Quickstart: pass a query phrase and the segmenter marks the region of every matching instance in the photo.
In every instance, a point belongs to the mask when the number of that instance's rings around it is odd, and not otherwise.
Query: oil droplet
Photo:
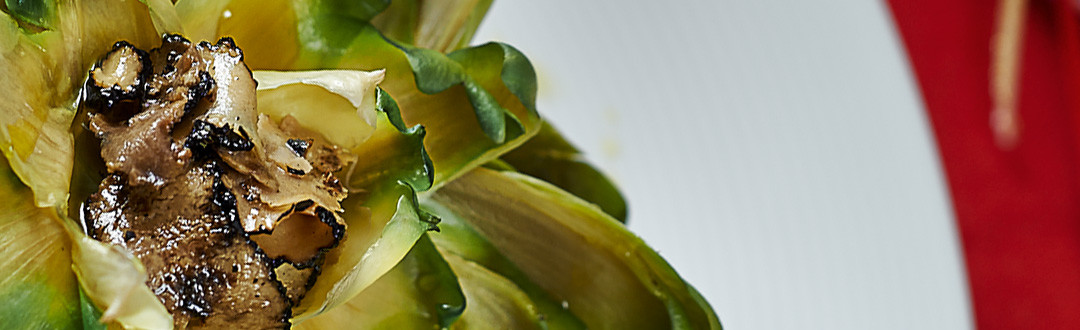
[[[569,302],[564,300],[561,302],[561,306],[564,310],[568,310],[569,308]]]
[[[233,15],[232,14],[230,10],[225,10],[223,13],[223,17],[225,18],[229,18]]]

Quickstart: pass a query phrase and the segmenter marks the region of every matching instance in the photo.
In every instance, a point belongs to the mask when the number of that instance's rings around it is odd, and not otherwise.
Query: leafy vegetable
[[[126,250],[91,239],[78,227],[79,205],[100,183],[103,165],[93,136],[81,126],[85,119],[77,100],[88,69],[119,39],[144,49],[154,48],[163,33],[181,33],[196,41],[230,36],[244,51],[244,59],[258,81],[258,110],[276,121],[291,116],[303,127],[354,153],[359,161],[339,174],[351,194],[342,202],[346,236],[327,256],[319,277],[293,312],[292,322],[300,328],[374,327],[379,328],[721,328],[710,306],[653,251],[617,221],[626,219],[626,203],[609,179],[584,161],[582,155],[536,113],[537,75],[529,60],[515,48],[502,42],[468,46],[491,0],[302,0],[280,1],[232,0],[177,0],[103,1],[5,0],[0,17],[0,76],[0,86],[11,95],[0,102],[0,196],[7,201],[0,208],[0,280],[0,324],[22,328],[168,328],[173,319],[146,285],[144,266]]]
[[[611,181],[601,172],[585,161],[581,152],[562,137],[560,133],[548,123],[544,123],[538,135],[521,146],[504,155],[500,158],[515,170],[546,181],[589,202],[597,205],[606,213],[624,224],[627,216],[627,207],[622,195]]]
[[[570,310],[591,328],[674,328],[678,329],[719,328],[719,322],[709,306],[695,294],[656,253],[612,218],[595,207],[545,182],[519,174],[478,168],[431,195],[434,200],[468,221],[472,227],[519,267],[524,274],[553,296],[566,302]]]

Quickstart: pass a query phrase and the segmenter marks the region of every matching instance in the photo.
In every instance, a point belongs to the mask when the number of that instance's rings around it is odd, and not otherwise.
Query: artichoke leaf
[[[527,294],[522,291],[512,282],[477,264],[452,254],[446,254],[446,261],[458,276],[468,304],[460,320],[449,328],[456,329],[548,329],[547,324]]]
[[[127,40],[136,45],[149,45],[160,37],[153,30],[148,7],[136,1],[90,1],[86,2],[49,2],[42,7],[48,14],[48,31],[34,31],[21,28],[16,20],[4,13],[0,13],[0,76],[7,77],[0,83],[0,87],[14,96],[0,101],[0,148],[12,169],[34,193],[36,205],[40,207],[65,206],[73,163],[73,141],[68,129],[74,117],[78,90],[90,66],[118,40]]]
[[[545,122],[537,135],[518,148],[503,155],[501,159],[514,170],[543,180],[598,206],[606,213],[625,224],[627,216],[627,204],[616,186],[601,172],[586,161],[581,152],[569,142],[553,127],[549,123]]]
[[[434,179],[434,167],[424,147],[426,129],[418,124],[408,128],[400,117],[400,111],[394,99],[387,93],[380,89],[377,101],[381,112],[377,129],[366,144],[352,151],[362,160],[351,168],[346,180],[351,189],[360,189],[377,185],[381,182],[389,182],[402,181],[418,191],[429,190]]]
[[[384,1],[371,0],[355,2],[325,1],[264,2],[253,0],[181,0],[177,5],[184,27],[199,26],[214,26],[216,31],[203,38],[229,35],[244,49],[249,67],[258,70],[314,70],[332,68],[370,71],[384,69],[387,73],[380,87],[397,99],[404,122],[410,126],[420,124],[426,128],[425,147],[437,171],[434,183],[436,187],[468,170],[495,158],[522,143],[538,131],[541,122],[535,111],[536,76],[530,62],[513,47],[496,43],[457,51],[451,56],[391,41],[369,23],[370,15],[386,8]],[[274,22],[261,25],[242,24],[253,20]],[[205,24],[208,17],[217,19],[217,24]]]
[[[421,237],[403,260],[389,272],[344,305],[302,323],[298,328],[311,329],[358,328],[371,329],[423,329],[446,328],[456,321],[466,307],[465,298],[457,277],[429,239],[430,234]]]
[[[372,24],[392,39],[445,53],[467,46],[491,4],[492,0],[460,0],[438,1],[410,0],[400,0],[392,2],[387,9],[371,20]]]
[[[80,322],[78,292],[79,288],[71,268],[71,241],[52,208],[36,208],[32,192],[23,185],[11,170],[6,160],[0,158],[0,196],[5,202],[5,208],[0,214],[0,245],[5,253],[0,258],[0,297],[4,302],[0,307],[0,323],[11,328],[46,328],[59,329],[76,327]]]
[[[459,329],[482,328],[509,329],[546,329],[549,325],[547,316],[540,313],[529,297],[512,282],[476,263],[466,260],[455,254],[436,248],[427,237],[438,237],[441,233],[429,233],[421,238],[401,263],[353,299],[341,306],[302,323],[297,327],[307,329],[322,329],[355,327],[369,329]],[[564,329],[571,328],[553,326],[551,328]]]
[[[217,33],[220,22],[226,19],[224,13],[226,9],[233,1],[213,0],[179,0],[174,3],[174,8],[180,21],[181,28],[189,40],[213,40],[218,37]],[[263,1],[263,8],[273,9],[274,5]],[[237,44],[246,51],[253,45]],[[273,39],[274,35],[270,34],[267,39],[279,42],[284,40]],[[254,60],[249,57],[244,60],[248,62]],[[265,20],[250,20],[250,21],[269,22]],[[228,18],[232,19],[231,10]],[[237,19],[245,19],[244,16]],[[250,67],[252,63],[247,63]]]
[[[102,311],[100,323],[108,324],[113,323],[127,329],[165,329],[173,327],[173,318],[146,284],[147,274],[141,262],[125,249],[119,246],[100,242],[78,232],[71,232],[75,242],[73,252],[73,266],[82,290],[86,291],[86,296]]]
[[[381,79],[382,71],[367,72],[349,71],[321,72],[259,73],[260,85],[266,85],[259,93],[259,111],[274,117],[292,116],[304,123],[303,118],[309,119],[307,128],[328,138],[345,134],[365,134],[362,140],[355,135],[346,137],[358,142],[350,149],[358,157],[358,162],[346,170],[345,178],[351,195],[343,201],[343,217],[347,225],[345,240],[329,253],[319,278],[294,311],[294,322],[299,323],[348,301],[371,285],[399,262],[424,232],[433,228],[435,220],[418,208],[416,191],[430,188],[433,170],[423,147],[424,129],[418,126],[405,127],[392,97],[374,87]],[[353,121],[344,125],[328,124],[322,116],[335,110],[345,120]],[[337,109],[302,103],[320,98],[338,100],[339,105]],[[373,132],[364,118],[369,113],[377,118]],[[366,129],[371,133],[355,133]]]
[[[493,44],[463,50],[447,55],[386,41],[380,46],[377,31],[364,31],[347,53],[359,55],[349,58],[338,64],[346,67],[370,65],[364,61],[387,61],[388,75],[382,87],[397,98],[406,124],[422,124],[429,131],[424,143],[437,169],[434,187],[454,179],[465,171],[478,166],[518,146],[538,131],[541,122],[535,111],[535,74],[530,63],[509,46]],[[401,72],[404,63],[411,72]],[[365,54],[379,55],[368,58],[359,58]]]
[[[81,316],[82,316],[82,328],[85,330],[103,330],[108,329],[106,325],[100,322],[102,314],[101,310],[94,305],[87,296],[84,290],[80,288],[79,292]]]
[[[268,115],[277,122],[287,115],[296,119],[301,126],[310,130],[321,132],[331,143],[350,150],[359,146],[373,133],[376,123],[376,86],[383,80],[384,71],[330,70],[317,71],[254,71],[253,75],[258,84],[259,112]]]
[[[299,323],[347,302],[364,290],[389,271],[403,258],[422,234],[431,228],[431,223],[426,214],[418,209],[415,193],[409,185],[400,183],[381,187],[367,199],[348,198],[342,203],[345,210],[343,215],[348,226],[346,237],[338,247],[327,254],[327,263],[318,279],[298,306],[294,307],[293,323]]]
[[[474,230],[468,222],[445,206],[428,198],[421,201],[423,209],[440,217],[440,233],[430,235],[435,243],[444,254],[452,254],[486,269],[511,282],[516,287],[528,296],[548,327],[554,329],[585,329],[585,326],[579,318],[563,307],[560,301],[556,301],[542,288],[535,283],[509,259],[501,253],[485,238]]]
[[[72,99],[61,95],[65,94],[64,87],[58,88],[52,87],[60,83],[55,76],[61,73],[50,64],[52,60],[46,52],[18,29],[15,22],[4,14],[0,14],[0,23],[9,31],[3,39],[4,45],[0,45],[0,76],[7,78],[0,82],[0,87],[14,96],[0,100],[0,147],[11,168],[33,192],[36,205],[42,207],[54,206],[66,201],[68,180],[72,164],[71,155],[73,142],[65,135],[74,113],[68,104],[54,102],[57,98]]]
[[[569,309],[590,328],[629,328],[720,329],[720,324],[710,306],[653,250],[618,222],[594,206],[543,181],[517,173],[501,172],[478,168],[432,194],[432,199],[463,218],[499,251],[511,260],[532,280],[555,298],[566,302]]]
[[[156,30],[159,35],[163,35],[168,33],[177,34],[183,34],[184,32],[179,16],[172,2],[168,0],[138,0],[145,4],[149,9],[151,19]]]
[[[38,208],[33,201],[33,195],[10,170],[6,161],[0,160],[0,194],[10,201],[9,207],[0,217],[0,245],[8,252],[0,262],[0,296],[9,300],[0,311],[0,324],[11,325],[23,324],[28,327],[69,328],[79,323],[91,324],[95,323],[116,324],[126,328],[167,328],[172,326],[172,318],[146,285],[146,275],[139,261],[128,252],[116,246],[105,244],[89,238],[68,218],[61,216],[61,208]],[[80,290],[84,290],[86,296],[98,310],[102,310],[101,319],[80,321],[85,307],[80,300]]]

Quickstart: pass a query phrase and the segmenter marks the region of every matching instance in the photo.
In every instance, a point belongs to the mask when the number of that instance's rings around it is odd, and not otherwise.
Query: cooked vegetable
[[[625,204],[613,185],[553,129],[540,121],[536,109],[536,77],[530,62],[516,49],[500,42],[467,47],[491,1],[197,0],[85,1],[6,1],[0,11],[0,86],[13,94],[0,102],[0,196],[11,202],[0,206],[0,242],[8,253],[0,257],[0,294],[10,302],[0,307],[0,324],[45,328],[98,327],[152,328],[185,327],[273,328],[290,326],[320,328],[720,328],[713,310],[669,266],[615,219],[625,219]]]
[[[335,213],[348,192],[334,174],[353,161],[352,155],[301,129],[292,117],[282,118],[280,127],[269,118],[256,112],[255,82],[242,60],[242,52],[226,37],[215,43],[193,43],[177,35],[165,35],[162,46],[147,53],[121,41],[90,73],[84,106],[90,112],[89,129],[102,139],[101,154],[108,171],[97,193],[91,195],[82,208],[86,231],[89,237],[127,248],[147,267],[149,285],[173,317],[175,327],[233,327],[268,328],[288,325],[292,306],[300,301],[322,265],[325,252],[336,246],[344,234],[345,224]]]

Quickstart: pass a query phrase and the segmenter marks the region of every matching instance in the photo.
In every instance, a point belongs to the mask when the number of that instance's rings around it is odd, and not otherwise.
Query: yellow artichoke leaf
[[[367,288],[396,265],[407,253],[423,233],[431,228],[423,213],[419,210],[414,191],[408,185],[395,183],[377,188],[366,200],[358,198],[348,198],[343,202],[344,214],[348,227],[345,237],[339,246],[329,252],[321,275],[294,311],[293,323],[298,323],[345,303]]]
[[[177,13],[183,31],[188,39],[197,41],[206,40],[210,41],[218,37],[218,29],[220,21],[233,18],[230,11],[229,17],[224,17],[225,8],[230,5],[230,1],[214,0],[179,0],[174,3],[174,8]],[[273,4],[263,1],[262,8],[273,7]],[[242,44],[238,44],[247,54],[248,45]],[[264,20],[257,22],[271,23]],[[276,1],[273,3],[279,3],[285,1]],[[271,41],[273,36],[267,36]],[[267,24],[265,27],[275,26]],[[248,57],[245,61],[251,61]],[[250,67],[252,63],[247,63]]]
[[[36,206],[65,206],[73,163],[73,141],[68,129],[75,114],[77,93],[91,63],[110,49],[112,44],[120,39],[147,45],[158,38],[153,30],[144,28],[151,25],[146,6],[136,1],[88,1],[84,2],[44,3],[40,11],[24,10],[19,17],[25,25],[43,21],[45,31],[21,28],[18,21],[0,12],[0,75],[7,78],[0,85],[13,96],[0,100],[0,149],[16,174],[34,193]]]
[[[547,315],[542,315],[527,295],[512,282],[478,264],[464,259],[454,254],[437,249],[426,237],[441,235],[436,233],[430,233],[421,238],[405,258],[388,273],[347,303],[298,325],[302,329],[362,328],[367,329],[458,329],[482,328],[503,329],[545,329],[551,326],[556,329],[569,329],[548,323]]]
[[[41,207],[53,206],[66,201],[67,187],[70,176],[72,141],[65,135],[74,113],[71,109],[62,107],[62,102],[71,102],[73,98],[59,95],[57,89],[55,76],[62,74],[49,64],[53,61],[43,49],[28,38],[11,18],[0,12],[0,23],[5,31],[0,56],[0,76],[7,78],[0,82],[0,87],[9,92],[11,96],[0,99],[0,147],[11,168],[33,192],[35,204]],[[64,98],[59,102],[55,101],[59,98]]]
[[[100,323],[107,324],[115,324],[127,329],[167,329],[172,327],[173,320],[171,315],[146,284],[147,275],[141,262],[125,249],[119,246],[100,242],[80,233],[73,233],[75,243],[73,253],[74,268],[80,284],[86,295],[102,312]]]
[[[479,265],[453,254],[446,254],[445,258],[459,279],[467,302],[467,306],[459,321],[449,328],[455,329],[544,329],[548,328],[537,308],[526,294],[511,281]]]
[[[170,0],[138,0],[145,4],[149,9],[150,17],[157,32],[160,36],[167,33],[178,34],[183,34],[184,32],[180,18],[174,5]]]
[[[520,174],[477,168],[432,194],[432,199],[464,219],[533,281],[555,298],[560,300],[590,328],[633,328],[720,329],[720,324],[710,306],[653,250],[614,219],[592,205],[543,181]]]
[[[440,217],[439,232],[429,234],[440,250],[447,254],[452,254],[474,263],[510,281],[529,297],[538,310],[547,326],[554,329],[585,329],[585,326],[580,319],[562,306],[561,301],[557,301],[542,288],[535,283],[508,258],[497,250],[489,241],[473,229],[469,223],[447,207],[429,198],[420,201],[424,210]]]
[[[25,329],[58,329],[73,328],[80,324],[78,283],[71,269],[71,242],[52,208],[36,208],[31,190],[24,186],[11,170],[6,160],[0,158],[0,194],[5,206],[0,215],[0,248],[5,252],[0,259],[0,297],[4,302],[0,307],[0,323],[8,328]]]
[[[327,329],[350,328],[377,329],[427,329],[446,328],[459,318],[465,306],[465,298],[456,276],[429,238],[429,234],[421,237],[401,262],[370,286],[345,304],[300,324],[298,328],[309,329]]]
[[[318,71],[254,71],[253,75],[258,84],[258,108],[261,113],[266,114],[276,121],[287,115],[296,119],[300,125],[307,129],[320,132],[330,142],[347,149],[354,149],[361,145],[375,130],[377,116],[375,107],[377,97],[376,86],[383,80],[384,71],[332,70],[320,70]]]
[[[389,7],[371,20],[372,24],[389,37],[396,40],[445,53],[467,46],[491,4],[492,0],[455,0],[443,1],[402,0],[391,2]]]

